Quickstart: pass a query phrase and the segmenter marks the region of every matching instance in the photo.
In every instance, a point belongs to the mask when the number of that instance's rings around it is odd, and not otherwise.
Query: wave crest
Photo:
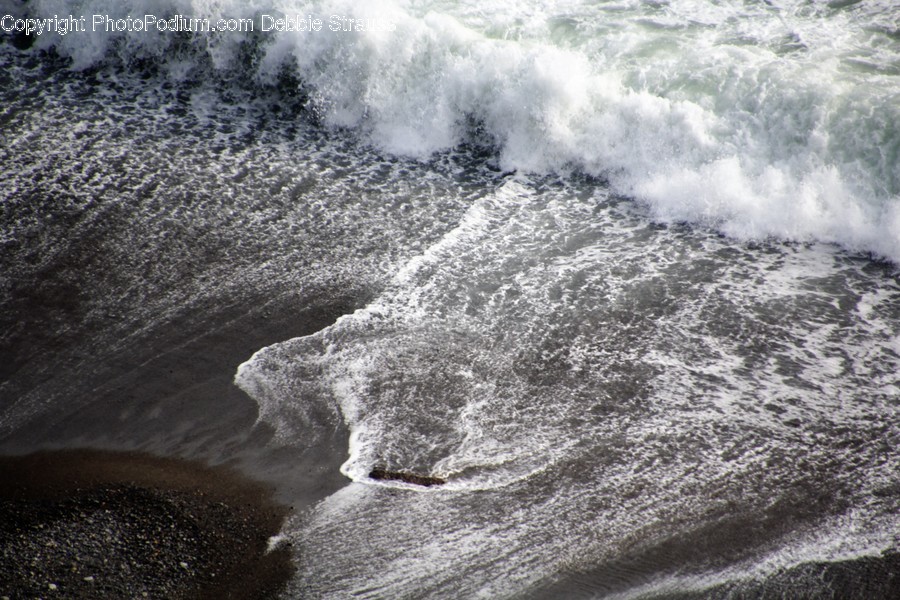
[[[345,1],[306,3],[214,0],[132,0],[125,2],[38,0],[29,9],[32,14],[187,15],[206,18],[253,18],[257,29],[250,33],[91,33],[41,37],[36,43],[70,58],[77,69],[114,61],[129,64],[151,61],[176,79],[222,74],[256,85],[278,85],[289,71],[291,84],[303,88],[309,110],[327,126],[354,129],[385,152],[422,158],[462,144],[490,146],[504,169],[538,173],[579,171],[607,179],[617,190],[647,203],[658,220],[701,223],[741,239],[775,238],[829,242],[900,261],[900,103],[894,82],[900,63],[900,44],[878,6],[806,12],[793,5],[759,8],[727,3],[698,21],[694,0],[671,2],[666,9],[635,4],[617,12],[577,5],[564,22],[551,12],[519,15],[510,24],[509,9],[489,6],[476,17],[464,4],[410,7],[386,0],[361,7]],[[375,31],[261,32],[261,14],[373,17],[392,26]]]

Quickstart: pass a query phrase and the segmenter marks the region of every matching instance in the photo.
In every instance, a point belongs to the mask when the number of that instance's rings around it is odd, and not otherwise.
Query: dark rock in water
[[[428,487],[445,484],[446,480],[440,477],[419,475],[398,471],[393,471],[378,467],[375,467],[369,474],[370,478],[376,480],[393,480]]]

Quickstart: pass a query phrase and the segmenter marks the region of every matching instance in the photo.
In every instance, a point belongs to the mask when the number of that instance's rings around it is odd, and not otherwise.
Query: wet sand
[[[150,334],[99,362],[98,370],[87,377],[64,366],[67,346],[51,338],[34,350],[44,365],[59,361],[58,377],[66,393],[54,408],[0,439],[0,529],[0,598],[274,598],[293,573],[291,546],[285,544],[267,553],[267,544],[289,514],[298,514],[347,483],[337,468],[346,457],[347,434],[341,422],[326,417],[326,425],[289,449],[273,442],[270,428],[256,422],[256,404],[231,382],[237,365],[266,344],[319,330],[347,310],[346,303],[285,296],[267,304],[249,303],[249,308],[221,307],[213,313],[189,313],[176,322],[160,323]],[[9,391],[27,392],[31,382],[24,376],[34,361],[7,382]],[[7,341],[0,356],[14,356],[23,346]],[[42,318],[33,312],[19,317]]]
[[[268,537],[277,534],[290,508],[272,501],[272,489],[225,468],[209,468],[193,462],[152,457],[143,454],[74,450],[0,458],[0,593],[1,598],[272,598],[292,574],[290,547],[284,545],[267,552]]]

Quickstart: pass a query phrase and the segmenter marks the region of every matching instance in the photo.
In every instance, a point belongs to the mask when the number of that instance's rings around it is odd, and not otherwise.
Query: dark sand
[[[56,372],[64,392],[53,409],[0,438],[0,474],[0,598],[274,598],[292,574],[291,547],[286,544],[266,554],[268,538],[277,533],[288,513],[297,514],[347,483],[337,468],[346,457],[347,433],[340,421],[323,414],[324,427],[313,431],[289,449],[272,443],[270,428],[256,422],[256,404],[231,382],[238,364],[264,345],[323,328],[348,309],[344,299],[326,303],[287,295],[264,304],[249,302],[250,309],[228,305],[203,314],[189,312],[175,322],[161,323],[149,335],[109,356],[96,357],[97,370],[85,377],[83,370],[64,367],[67,344],[51,338],[40,344],[28,366],[7,380],[7,391],[25,393],[32,385],[26,373],[35,362],[60,365]],[[6,337],[0,345],[0,358],[14,356],[24,347]],[[40,318],[23,309],[20,318]]]
[[[0,592],[0,598],[272,598],[292,574],[290,548],[284,545],[266,553],[269,536],[277,534],[289,508],[271,501],[272,490],[227,469],[203,467],[195,463],[136,454],[73,450],[0,458]]]

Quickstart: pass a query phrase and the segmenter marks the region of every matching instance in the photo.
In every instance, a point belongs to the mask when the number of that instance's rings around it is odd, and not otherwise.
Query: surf
[[[615,190],[644,204],[659,223],[689,222],[709,227],[740,240],[824,241],[893,261],[900,259],[900,111],[895,81],[900,65],[900,45],[890,33],[896,25],[882,3],[834,7],[787,1],[757,6],[724,2],[714,10],[694,0],[658,4],[626,3],[619,8],[572,3],[563,19],[549,12],[492,8],[478,15],[464,3],[414,4],[379,2],[361,9],[343,1],[307,4],[182,1],[171,3],[142,0],[119,3],[114,10],[90,0],[63,9],[57,2],[42,0],[28,6],[32,15],[110,13],[110,19],[145,14],[253,20],[255,31],[177,35],[150,31],[123,45],[123,34],[97,31],[36,37],[34,47],[67,56],[74,69],[87,69],[114,59],[125,65],[151,62],[176,79],[227,77],[236,85],[272,86],[293,72],[309,114],[326,127],[350,130],[381,151],[421,160],[463,145],[484,146],[502,170],[539,174],[580,172],[607,180]],[[262,14],[322,20],[321,31],[261,31]],[[328,15],[375,19],[391,26],[372,31],[331,31]]]

